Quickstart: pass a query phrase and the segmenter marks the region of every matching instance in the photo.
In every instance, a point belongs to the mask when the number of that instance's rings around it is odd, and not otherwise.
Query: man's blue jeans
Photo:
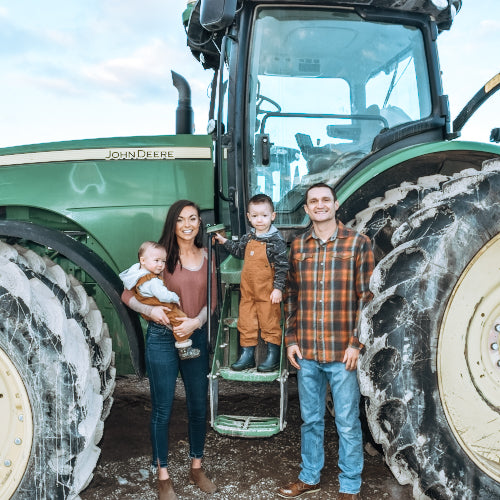
[[[188,432],[190,447],[190,458],[203,458],[206,430],[207,401],[208,381],[208,351],[206,331],[205,326],[197,330],[191,335],[192,347],[200,349],[200,357],[181,361],[178,356],[178,351],[175,347],[175,340],[171,331],[165,327],[149,321],[146,342],[146,366],[150,384],[152,411],[150,426],[153,456],[152,461],[153,466],[167,467],[168,461],[168,432],[169,424],[175,392],[176,381],[179,370],[185,387],[188,416]]]
[[[361,485],[361,474],[363,467],[363,451],[361,426],[359,418],[359,409],[360,395],[357,377],[357,371],[347,371],[343,362],[319,363],[312,360],[298,359],[300,369],[297,374],[301,414],[303,422],[301,429],[301,471],[298,478],[309,485],[320,483],[320,473],[324,465],[324,429],[325,403],[327,382],[330,384],[335,408],[335,421],[339,438],[339,459],[338,464],[341,471],[339,475],[340,492],[354,494],[359,493]]]

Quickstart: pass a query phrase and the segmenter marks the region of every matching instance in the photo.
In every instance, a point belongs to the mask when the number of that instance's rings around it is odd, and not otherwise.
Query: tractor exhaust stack
[[[193,134],[193,123],[194,117],[193,110],[191,106],[191,89],[186,79],[178,73],[171,71],[173,84],[178,91],[179,97],[178,102],[178,106],[176,110],[176,134]]]

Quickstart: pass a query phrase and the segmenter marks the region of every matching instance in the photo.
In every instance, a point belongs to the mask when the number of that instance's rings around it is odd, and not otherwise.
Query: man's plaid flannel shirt
[[[373,298],[369,288],[369,282],[374,266],[374,258],[369,238],[346,227],[338,221],[338,230],[326,243],[316,237],[312,229],[292,242],[289,258],[289,270],[284,302],[286,323],[285,338],[286,346],[298,345],[304,358],[324,363],[343,360],[345,349],[349,346],[361,348],[358,338],[358,325],[361,309]]]

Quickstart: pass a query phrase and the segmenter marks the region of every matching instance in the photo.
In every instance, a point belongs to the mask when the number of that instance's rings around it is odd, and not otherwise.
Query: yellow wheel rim
[[[437,364],[440,395],[449,425],[462,448],[475,464],[496,481],[500,483],[500,363],[499,346],[500,324],[500,233],[483,247],[475,256],[460,277],[449,301],[443,320],[438,345]]]
[[[30,456],[33,437],[33,427],[31,407],[26,389],[17,370],[5,352],[0,347],[0,476],[0,498],[5,499],[10,498],[17,488],[23,477]]]

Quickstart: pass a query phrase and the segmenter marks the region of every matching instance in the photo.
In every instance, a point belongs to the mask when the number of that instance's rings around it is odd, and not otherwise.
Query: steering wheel
[[[257,95],[256,110],[256,115],[263,114],[270,112],[281,112],[281,106],[275,101],[263,95],[259,94]],[[261,109],[261,105],[265,102],[267,102],[276,108],[277,109],[271,110],[267,110]]]

